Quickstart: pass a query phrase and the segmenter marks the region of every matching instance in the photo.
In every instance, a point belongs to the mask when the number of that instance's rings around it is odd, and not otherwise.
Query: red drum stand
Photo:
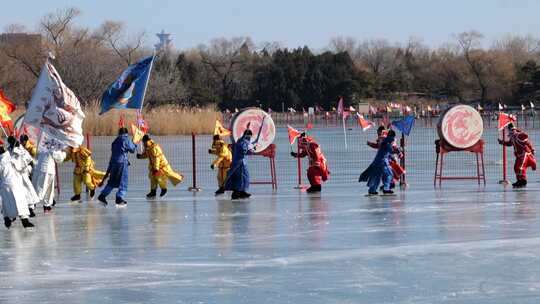
[[[440,188],[443,180],[477,180],[479,186],[483,180],[483,185],[487,185],[486,184],[484,160],[484,146],[485,142],[481,139],[474,145],[468,148],[464,149],[458,149],[451,146],[445,141],[443,139],[435,140],[436,152],[436,163],[434,179],[434,185],[436,188],[438,180],[438,185]],[[474,153],[476,157],[476,175],[468,176],[447,176],[443,175],[444,155],[450,152],[467,152]]]
[[[269,158],[270,174],[270,180],[262,181],[251,181],[250,184],[271,184],[273,190],[277,190],[277,181],[276,166],[275,161],[276,149],[276,145],[274,144],[270,144],[266,149],[262,151],[255,154],[253,155],[261,156]]]

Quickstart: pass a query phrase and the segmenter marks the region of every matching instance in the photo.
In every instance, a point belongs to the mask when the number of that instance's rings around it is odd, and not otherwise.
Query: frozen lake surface
[[[330,185],[319,196],[301,193],[290,186],[282,186],[275,195],[265,186],[252,186],[253,197],[248,201],[232,202],[225,197],[215,198],[210,191],[193,194],[182,188],[173,190],[166,200],[149,202],[144,199],[146,184],[129,192],[127,208],[104,207],[95,202],[76,204],[60,203],[52,214],[44,215],[39,211],[35,231],[24,231],[18,220],[11,230],[0,229],[0,303],[319,303],[538,303],[540,299],[540,237],[539,202],[540,184],[533,181],[526,191],[515,191],[492,183],[480,188],[474,183],[448,183],[440,190],[434,190],[429,183],[412,187],[394,197],[367,198],[365,185]]]

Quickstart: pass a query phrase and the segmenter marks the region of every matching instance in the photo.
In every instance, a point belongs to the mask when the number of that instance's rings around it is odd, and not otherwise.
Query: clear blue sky
[[[472,29],[482,32],[489,39],[498,38],[509,33],[538,35],[540,30],[540,1],[530,0],[358,0],[309,1],[305,0],[217,0],[213,1],[205,0],[157,0],[151,1],[133,0],[19,0],[15,1],[3,1],[0,28],[12,23],[19,23],[35,28],[41,16],[58,8],[74,6],[82,10],[83,14],[77,21],[81,24],[94,27],[106,20],[124,21],[131,31],[146,30],[148,46],[154,44],[157,39],[153,34],[163,29],[173,34],[173,41],[177,48],[191,47],[217,37],[250,36],[255,42],[278,41],[290,47],[305,45],[318,49],[325,47],[332,36],[350,36],[358,38],[385,38],[391,41],[405,41],[411,36],[423,38],[425,43],[435,46],[451,39],[453,34]]]

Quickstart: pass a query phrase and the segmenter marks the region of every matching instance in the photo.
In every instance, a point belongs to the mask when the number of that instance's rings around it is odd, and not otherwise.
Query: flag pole
[[[142,114],[142,109],[143,107],[146,94],[152,70],[156,54],[155,49],[154,50],[152,56],[152,61],[151,61],[148,73],[149,74],[145,84],[145,88],[143,93],[143,97],[141,102],[140,109],[139,109],[141,112]]]
[[[347,135],[345,123],[345,117],[343,114],[342,118],[342,122],[344,135],[345,146],[346,150],[348,149],[347,140]]]
[[[153,51],[152,58],[148,72],[148,76],[146,80],[145,87],[144,92],[143,90],[143,95],[139,110],[140,115],[142,116],[142,111],[145,99],[146,93],[151,75],[152,70],[154,61],[155,59],[156,53],[155,48]],[[137,126],[140,130],[140,126],[137,117]],[[141,153],[143,152],[143,148],[139,145],[138,146],[140,149]]]
[[[0,126],[5,136],[6,136],[6,141],[8,137],[9,137],[2,123],[0,123]]]

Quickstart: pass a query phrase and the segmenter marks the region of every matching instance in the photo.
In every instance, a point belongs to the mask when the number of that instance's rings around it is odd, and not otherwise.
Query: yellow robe
[[[151,184],[151,189],[153,190],[157,189],[158,184],[161,189],[167,189],[167,181],[169,180],[175,186],[183,181],[183,176],[172,169],[169,164],[160,146],[153,141],[154,140],[150,140],[146,143],[144,151],[139,158],[149,158],[149,163],[148,167],[149,171],[149,177]],[[154,174],[157,170],[158,174]]]
[[[92,152],[88,149],[82,146],[78,148],[72,148],[69,153],[67,153],[66,161],[70,160],[74,162],[75,166],[73,176],[73,190],[75,195],[80,195],[82,191],[81,186],[84,183],[89,190],[94,190],[100,183],[104,177],[105,173],[101,171],[95,169],[94,162],[91,156]]]
[[[216,140],[212,142],[212,147],[209,152],[217,156],[217,158],[211,163],[218,168],[217,176],[218,184],[220,188],[224,187],[224,183],[225,183],[228,171],[231,165],[232,159],[232,154],[228,146],[224,141],[220,139],[221,140]]]

